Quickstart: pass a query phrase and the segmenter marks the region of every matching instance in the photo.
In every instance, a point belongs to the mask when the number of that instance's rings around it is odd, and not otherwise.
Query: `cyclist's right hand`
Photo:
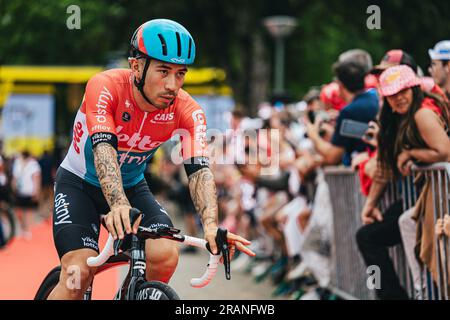
[[[141,222],[142,216],[137,219],[132,230],[130,220],[130,212],[131,206],[127,205],[120,205],[113,208],[105,217],[105,224],[108,230],[116,241],[118,237],[121,241],[124,237],[124,231],[129,235],[132,231],[135,235],[137,233],[140,222]]]

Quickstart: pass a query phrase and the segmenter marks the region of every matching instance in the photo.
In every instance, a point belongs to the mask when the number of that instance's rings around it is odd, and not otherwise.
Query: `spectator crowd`
[[[333,218],[330,190],[324,178],[324,166],[343,166],[353,169],[358,176],[365,203],[361,212],[348,212],[360,217],[361,228],[352,236],[366,266],[377,265],[381,271],[381,286],[375,290],[378,299],[419,299],[421,290],[421,267],[426,266],[437,283],[434,236],[450,236],[450,220],[447,216],[434,222],[430,204],[426,200],[432,189],[428,180],[416,182],[419,199],[412,208],[403,208],[402,201],[394,201],[382,212],[378,204],[389,181],[411,175],[413,165],[425,165],[450,161],[449,117],[450,79],[450,41],[441,41],[429,50],[430,76],[426,76],[410,54],[400,49],[388,50],[378,65],[373,65],[371,56],[365,50],[355,49],[342,53],[332,67],[335,79],[330,83],[311,88],[299,103],[261,103],[256,119],[247,117],[243,109],[236,108],[230,116],[231,129],[219,136],[210,137],[211,162],[218,190],[220,220],[223,227],[252,240],[252,248],[257,254],[256,259],[237,254],[232,263],[233,270],[241,270],[250,273],[258,282],[270,278],[275,286],[273,295],[296,299],[339,299],[330,289]],[[158,175],[152,175],[154,185],[158,185],[162,194],[178,201],[185,215],[186,227],[190,235],[198,234],[201,226],[190,202],[186,181],[181,169],[170,161],[171,149],[166,146],[162,161],[156,163]],[[409,294],[400,282],[389,253],[389,248],[402,244],[413,280],[415,295]]]

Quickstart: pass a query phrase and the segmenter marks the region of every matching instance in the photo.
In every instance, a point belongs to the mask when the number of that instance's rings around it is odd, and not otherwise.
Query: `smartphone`
[[[341,124],[340,131],[341,136],[352,138],[360,139],[364,136],[366,132],[369,127],[368,123],[356,121],[348,119],[344,119]]]

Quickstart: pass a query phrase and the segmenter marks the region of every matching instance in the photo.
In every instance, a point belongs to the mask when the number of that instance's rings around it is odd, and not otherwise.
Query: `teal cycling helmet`
[[[184,64],[189,65],[194,63],[195,57],[195,44],[193,39],[189,32],[181,25],[174,21],[166,19],[155,19],[147,22],[142,25],[135,31],[131,40],[131,57],[144,57],[157,59],[165,62],[177,64]]]
[[[150,100],[145,95],[143,89],[148,68],[150,63],[150,59],[155,59],[169,63],[187,65],[194,63],[196,50],[194,40],[188,31],[180,24],[174,21],[166,19],[154,19],[142,24],[134,33],[131,39],[130,57],[141,59],[142,58],[146,59],[142,77],[139,81],[135,79],[134,82],[144,98],[148,103],[152,104]]]

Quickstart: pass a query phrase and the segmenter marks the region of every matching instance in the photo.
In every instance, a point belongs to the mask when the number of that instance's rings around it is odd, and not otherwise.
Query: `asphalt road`
[[[189,283],[190,279],[202,275],[205,269],[208,259],[208,254],[201,252],[194,254],[181,254],[178,267],[170,283],[180,297],[182,299],[203,300],[201,299],[218,300],[268,300],[272,299],[271,294],[274,288],[268,279],[261,283],[256,283],[251,275],[247,274],[242,271],[231,272],[231,280],[226,280],[223,265],[220,265],[216,275],[209,285],[203,288],[192,288]]]

